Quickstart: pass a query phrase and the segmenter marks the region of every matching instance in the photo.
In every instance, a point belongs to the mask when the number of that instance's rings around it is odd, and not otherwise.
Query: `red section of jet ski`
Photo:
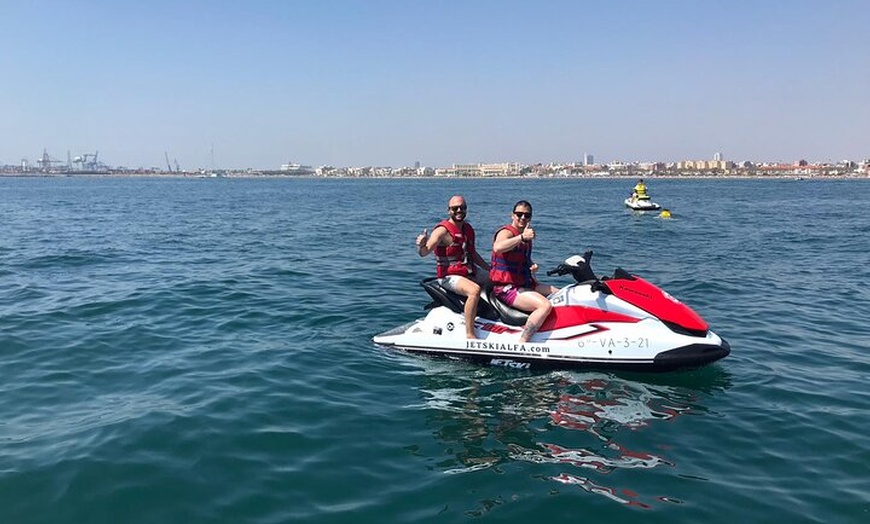
[[[627,322],[631,323],[638,322],[639,319],[622,314],[604,311],[600,309],[582,306],[560,306],[554,308],[543,324],[539,331],[546,331],[569,327],[596,322]]]
[[[675,324],[685,329],[695,331],[706,331],[709,326],[697,313],[656,286],[641,278],[634,275],[632,279],[613,279],[605,281],[607,286],[615,296],[640,308],[665,322]]]

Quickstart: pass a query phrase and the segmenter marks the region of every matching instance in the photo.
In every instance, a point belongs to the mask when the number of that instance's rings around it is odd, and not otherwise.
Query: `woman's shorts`
[[[513,306],[514,302],[516,299],[520,289],[512,285],[508,284],[509,285],[498,285],[494,286],[493,291],[494,296],[509,306]]]

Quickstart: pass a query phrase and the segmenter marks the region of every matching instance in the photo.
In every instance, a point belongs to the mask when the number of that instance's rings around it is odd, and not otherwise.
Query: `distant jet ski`
[[[425,309],[429,310],[427,316],[372,337],[375,344],[415,353],[460,358],[493,365],[521,369],[552,368],[590,368],[608,370],[665,371],[702,366],[726,357],[730,352],[729,343],[708,329],[708,324],[694,311],[651,283],[618,267],[612,277],[597,278],[588,264],[593,252],[589,251],[582,256],[574,255],[546,274],[551,275],[572,275],[576,281],[548,297],[555,308],[529,342],[519,343],[521,330],[529,314],[514,309],[495,298],[487,287],[483,290],[475,323],[476,339],[466,339],[463,310],[465,297],[449,292],[438,278],[425,278],[421,284],[433,300]]]
[[[625,203],[626,207],[630,208],[636,211],[657,211],[661,209],[660,205],[650,200],[649,197],[643,198],[636,198],[630,197],[625,199]]]

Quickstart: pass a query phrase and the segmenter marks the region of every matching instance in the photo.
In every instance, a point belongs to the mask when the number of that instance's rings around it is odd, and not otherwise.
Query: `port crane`
[[[164,152],[166,164],[169,173],[173,173],[173,169],[172,165],[168,156],[168,152]],[[180,173],[180,168],[177,159],[173,159],[174,167],[175,165],[174,172],[176,173]]]
[[[52,172],[55,167],[59,168],[63,163],[61,160],[55,159],[50,156],[45,148],[41,157],[37,159],[37,165],[39,170],[47,173]]]
[[[73,160],[73,164],[77,164],[80,170],[84,171],[87,170],[94,170],[98,168],[97,161],[99,152],[98,151],[93,154],[87,153],[77,156]]]

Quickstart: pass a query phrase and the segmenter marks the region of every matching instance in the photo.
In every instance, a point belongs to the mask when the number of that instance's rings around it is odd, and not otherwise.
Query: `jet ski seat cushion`
[[[443,286],[443,280],[436,277],[429,277],[420,282],[421,285],[432,298],[434,300],[423,308],[427,310],[440,306],[444,306],[453,311],[461,314],[464,309],[464,297],[450,291]]]
[[[524,326],[528,319],[529,313],[513,308],[496,298],[493,292],[493,283],[488,283],[481,292],[481,303],[486,303],[497,313],[497,318],[506,324],[517,326]]]
[[[421,281],[421,285],[427,292],[433,300],[423,308],[429,310],[436,307],[444,306],[456,313],[463,314],[466,300],[467,298],[447,289],[443,284],[443,279],[435,277],[430,277]],[[490,320],[496,321],[499,320],[499,314],[487,301],[482,299],[478,303],[477,316]]]
[[[496,298],[492,292],[492,284],[488,283],[481,291],[481,299],[478,304],[477,316],[494,321],[499,320],[509,325],[522,326],[527,322],[529,313],[511,307]],[[462,314],[464,311],[465,297],[448,290],[443,286],[443,280],[436,277],[430,277],[421,281],[421,285],[432,298],[432,302],[423,307],[427,310],[440,306],[444,306],[456,313]]]

